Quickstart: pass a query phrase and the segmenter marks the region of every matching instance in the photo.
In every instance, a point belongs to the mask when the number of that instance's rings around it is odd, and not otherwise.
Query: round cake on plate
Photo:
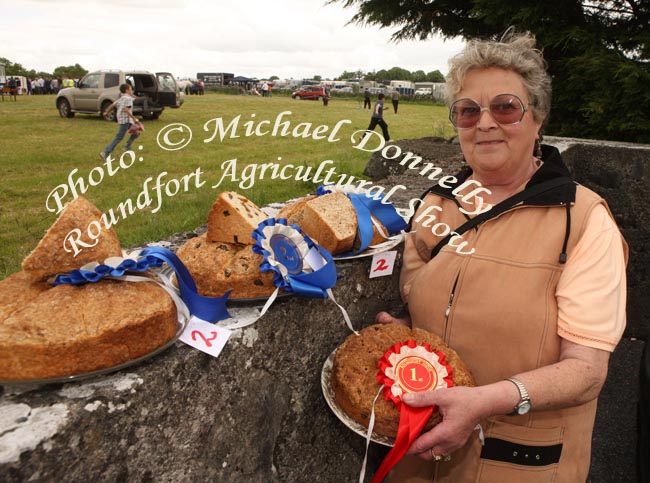
[[[171,298],[163,289],[153,282],[125,282],[109,280],[79,286],[65,285],[47,287],[21,272],[0,281],[0,381],[23,381],[74,376],[119,365],[150,353],[174,337],[178,329],[177,309]],[[20,303],[12,303],[10,295],[17,292],[27,295],[20,297]]]
[[[396,324],[376,324],[368,327],[360,331],[360,335],[351,334],[336,351],[332,370],[331,383],[336,403],[345,414],[360,424],[367,428],[371,416],[373,401],[380,387],[377,381],[378,363],[387,351],[396,344],[414,340],[419,344],[427,343],[433,351],[439,352],[445,356],[445,360],[452,370],[453,386],[474,386],[475,382],[471,372],[455,352],[438,336],[421,329],[411,329],[407,326]],[[375,421],[373,429],[374,433],[392,438],[396,437],[400,414],[393,403],[380,396],[375,403]],[[435,411],[424,430],[428,430],[441,421],[439,413]]]

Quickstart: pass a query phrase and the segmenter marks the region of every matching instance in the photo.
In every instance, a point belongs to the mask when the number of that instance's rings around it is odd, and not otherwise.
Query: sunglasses
[[[484,110],[488,110],[494,121],[501,125],[511,125],[519,123],[528,110],[519,97],[513,94],[501,94],[494,97],[490,102],[488,107],[482,107],[477,101],[467,98],[457,100],[451,105],[450,110],[449,118],[454,127],[458,129],[469,129],[475,127],[479,121]]]

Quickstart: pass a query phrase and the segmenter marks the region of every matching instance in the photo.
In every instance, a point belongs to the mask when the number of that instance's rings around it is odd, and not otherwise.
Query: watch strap
[[[518,403],[514,407],[512,412],[508,414],[508,416],[519,415],[518,410],[519,407],[526,403],[530,404],[530,397],[528,392],[525,386],[521,381],[514,377],[510,377],[505,380],[512,382],[516,386],[518,390],[520,395],[520,399]]]

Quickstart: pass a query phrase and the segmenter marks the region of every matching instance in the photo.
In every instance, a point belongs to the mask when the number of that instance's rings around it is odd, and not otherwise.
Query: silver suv
[[[184,100],[184,96],[172,75],[168,73],[160,73],[154,74],[144,71],[125,71],[108,70],[89,73],[80,80],[77,87],[61,89],[56,98],[56,106],[61,117],[68,118],[74,117],[75,113],[96,114],[102,115],[108,106],[120,96],[119,85],[126,83],[132,85],[134,94],[138,97],[134,99],[133,114],[141,116],[145,119],[157,119],[166,107],[176,108],[181,106]],[[105,118],[110,121],[115,120],[116,112],[113,108]]]

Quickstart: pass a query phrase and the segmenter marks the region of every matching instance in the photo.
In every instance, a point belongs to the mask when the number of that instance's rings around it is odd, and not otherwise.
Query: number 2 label
[[[373,256],[369,278],[372,278],[390,275],[393,273],[394,265],[396,257],[397,251],[388,251],[390,252],[378,253]]]
[[[201,320],[193,316],[180,337],[181,341],[201,351],[218,358],[218,356],[225,345],[231,333],[229,330]]]

